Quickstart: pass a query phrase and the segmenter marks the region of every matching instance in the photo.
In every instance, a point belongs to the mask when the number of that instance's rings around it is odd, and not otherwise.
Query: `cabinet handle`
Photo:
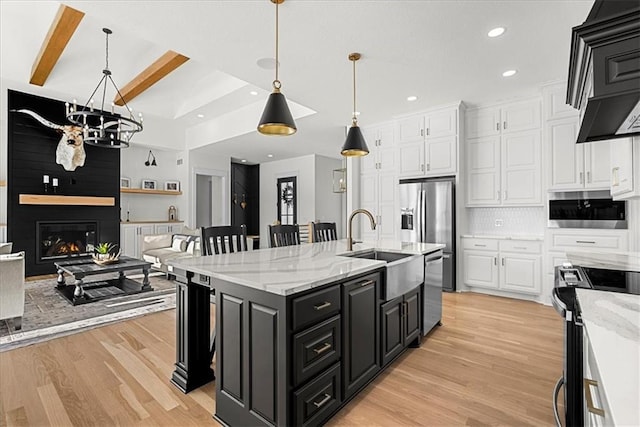
[[[501,258],[501,265],[504,266],[505,264],[505,258],[503,258],[505,257]]]
[[[591,172],[589,171],[587,171],[587,183],[591,183],[592,181],[591,176]]]
[[[497,258],[496,257],[492,258],[494,259],[494,265],[497,265]]]
[[[423,173],[424,171],[424,164],[421,164],[420,169]]]
[[[619,181],[619,177],[618,170],[619,172],[619,167],[616,167],[612,168],[612,186],[619,186],[620,182]]]
[[[366,281],[361,283],[360,286],[361,287],[369,286],[370,285],[374,284],[374,281],[370,280],[368,280]]]
[[[427,128],[426,131],[426,135],[429,136],[430,134],[430,128]]]
[[[593,244],[597,243],[594,241],[577,240],[576,239],[576,243]]]
[[[430,163],[427,163],[427,171],[430,171]]]
[[[325,404],[330,400],[331,400],[331,395],[325,393],[323,398],[321,401],[312,403],[318,408],[322,407]]]
[[[505,120],[503,123],[503,130],[506,130],[507,128],[507,123]]]
[[[332,305],[332,303],[327,301],[326,301],[321,304],[317,305],[314,305],[314,310],[318,311],[323,309],[327,308]]]
[[[315,355],[319,355],[331,349],[332,345],[329,343],[324,343],[322,347],[318,348],[314,348],[313,351],[317,354]]]
[[[474,246],[479,247],[486,247],[486,244],[474,244]]]
[[[579,177],[580,184],[583,184],[584,182],[583,176],[583,172],[580,172]]]
[[[585,394],[587,406],[588,411],[596,415],[605,416],[605,411],[600,408],[596,408],[593,402],[590,386],[598,387],[598,382],[594,380],[590,379],[584,378],[584,384]]]
[[[420,133],[422,137],[423,135],[424,137],[424,129],[421,129]]]
[[[499,131],[500,129],[500,124],[498,121],[496,124],[496,131]]]
[[[527,247],[519,246],[514,246],[514,249],[518,249],[525,250],[527,249]]]

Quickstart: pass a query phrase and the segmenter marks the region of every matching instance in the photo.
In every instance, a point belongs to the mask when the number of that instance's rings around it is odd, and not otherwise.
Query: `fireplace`
[[[36,223],[36,239],[37,253],[36,262],[41,263],[51,260],[62,259],[70,257],[74,257],[87,256],[93,253],[96,243],[98,224],[96,221],[40,221]]]

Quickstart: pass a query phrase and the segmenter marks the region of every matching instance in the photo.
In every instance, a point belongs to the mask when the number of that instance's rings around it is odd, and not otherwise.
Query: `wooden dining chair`
[[[299,227],[296,223],[296,225],[269,225],[269,240],[271,248],[278,247],[296,245],[300,245],[300,234]]]
[[[202,254],[205,255],[221,254],[248,251],[246,225],[238,226],[214,226],[201,228],[202,248]]]
[[[334,222],[320,222],[318,223],[312,223],[313,233],[313,242],[319,242],[332,241],[337,240],[336,223]]]

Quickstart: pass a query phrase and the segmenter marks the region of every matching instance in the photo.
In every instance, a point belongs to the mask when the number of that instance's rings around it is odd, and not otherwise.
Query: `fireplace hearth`
[[[97,221],[41,221],[36,223],[36,229],[37,254],[36,263],[42,263],[51,260],[56,260],[74,257],[88,256],[92,254],[96,245],[98,225]]]

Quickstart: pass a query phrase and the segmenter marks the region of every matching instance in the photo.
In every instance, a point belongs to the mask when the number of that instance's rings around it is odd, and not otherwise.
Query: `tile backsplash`
[[[510,207],[508,208],[469,208],[468,213],[468,234],[511,235],[543,235],[546,225],[546,215],[543,207]]]

